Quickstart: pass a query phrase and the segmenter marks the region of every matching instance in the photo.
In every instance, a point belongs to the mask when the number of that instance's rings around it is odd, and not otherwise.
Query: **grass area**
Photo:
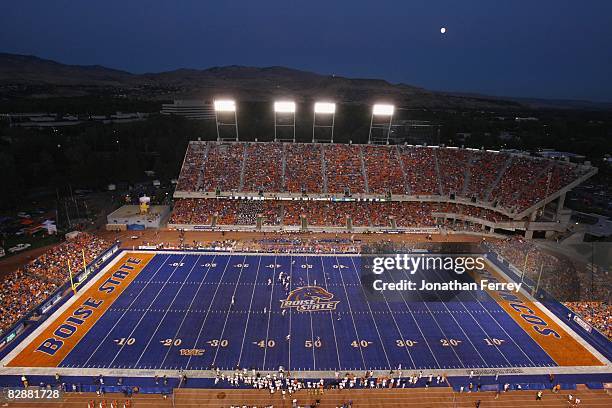
[[[33,236],[22,235],[18,236],[16,235],[12,235],[2,240],[3,246],[7,255],[1,259],[5,259],[11,256],[33,249],[57,243],[59,242],[59,235],[49,235],[40,233]],[[18,244],[23,244],[28,243],[32,246],[24,251],[17,252],[13,254],[8,252],[8,249]]]

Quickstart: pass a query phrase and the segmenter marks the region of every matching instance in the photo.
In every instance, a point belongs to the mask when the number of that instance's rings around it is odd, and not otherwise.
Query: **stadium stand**
[[[612,308],[608,302],[612,295],[612,290],[609,285],[609,277],[606,271],[594,265],[589,265],[588,269],[567,258],[541,250],[537,245],[530,241],[517,238],[508,239],[485,243],[487,247],[494,251],[525,272],[525,278],[535,282],[540,278],[540,287],[550,293],[554,298],[564,301],[565,306],[572,310],[590,324],[612,340]]]
[[[245,144],[223,144],[211,143],[206,145],[209,147],[206,159],[202,164],[201,170],[202,178],[202,190],[207,191],[213,191],[218,188],[225,191],[234,191],[239,190],[240,186],[242,165],[244,154]],[[198,191],[197,186],[192,186],[191,191]]]
[[[565,306],[572,310],[579,315],[589,324],[596,328],[602,333],[606,335],[612,341],[612,306],[606,302],[597,302],[579,301],[577,302],[564,302]]]
[[[494,204],[510,213],[518,214],[586,175],[592,168],[569,163],[511,153],[437,147],[355,145],[338,144],[326,145],[302,143],[248,143],[192,142],[187,149],[176,192],[212,192],[216,190],[248,192],[338,194],[380,195],[390,192],[395,195],[430,196],[446,198],[451,194],[488,205]]]
[[[436,224],[434,213],[444,216],[460,216],[464,215],[478,219],[497,222],[509,220],[505,216],[488,209],[453,203],[394,201],[381,202],[359,201],[346,202],[302,200],[297,201],[275,200],[260,200],[256,201],[227,199],[181,199],[176,202],[170,224],[183,224],[212,225],[214,216],[216,220],[215,225],[256,225],[258,214],[263,216],[263,225],[278,225],[299,226],[304,215],[309,225],[339,227],[346,226],[347,218],[351,219],[353,226],[390,227],[392,217],[396,220],[397,225],[401,227],[409,227],[432,226]]]
[[[324,156],[326,163],[326,175],[328,192],[333,193],[344,193],[348,190],[352,193],[366,193],[364,174],[359,146],[355,145],[336,144],[324,146]]]
[[[112,244],[103,239],[86,233],[80,233],[73,239],[65,242],[53,248],[7,276],[0,284],[0,333],[2,333],[23,317],[28,312],[40,304],[59,287],[68,281],[67,266],[68,261],[72,264],[76,272],[83,261],[83,249],[85,253],[85,260],[88,264]]]
[[[285,181],[283,191],[314,193],[320,193],[323,191],[322,160],[322,147],[309,144],[295,143],[297,144],[285,144],[285,160],[286,164],[285,171]]]
[[[407,178],[409,187],[411,194],[417,195],[436,195],[440,193],[439,188],[439,177],[436,165],[435,151],[433,148],[421,147],[412,147],[400,146],[400,155]]]
[[[464,149],[436,149],[437,159],[439,166],[439,172],[443,195],[455,194],[459,195],[462,193],[466,177],[466,172],[469,167],[468,164],[470,160],[469,154],[470,152]]]
[[[480,201],[486,200],[487,194],[494,185],[497,178],[501,176],[504,170],[504,164],[510,160],[510,156],[494,152],[473,150],[471,153],[471,160],[469,166],[469,182],[466,183],[465,196],[470,197],[474,197]]]
[[[246,148],[246,162],[244,168],[244,181],[242,190],[251,192],[264,191],[281,191],[282,181],[282,168],[283,164],[282,155],[282,145],[279,143],[249,143]]]
[[[204,159],[205,145],[197,143],[190,143],[188,146],[180,175],[178,180],[177,189],[182,190],[197,191],[199,188],[201,179],[200,175],[203,167]]]
[[[393,194],[406,194],[405,179],[399,160],[397,149],[382,148],[382,149],[372,145],[365,145],[363,148],[363,154],[370,193],[379,194],[383,194],[389,192]]]

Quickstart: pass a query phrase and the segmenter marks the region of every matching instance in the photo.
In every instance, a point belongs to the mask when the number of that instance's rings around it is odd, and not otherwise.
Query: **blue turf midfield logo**
[[[340,302],[332,300],[334,295],[322,287],[316,286],[304,286],[295,289],[290,292],[286,299],[281,300],[281,308],[294,308],[299,312],[328,311],[336,310],[336,305]]]

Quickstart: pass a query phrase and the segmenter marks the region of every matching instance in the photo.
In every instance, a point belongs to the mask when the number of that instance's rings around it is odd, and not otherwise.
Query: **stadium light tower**
[[[335,119],[336,104],[328,102],[316,102],[314,105],[313,132],[313,143],[318,141],[323,142],[328,142],[333,143],[333,135]],[[315,132],[317,128],[330,129],[330,138],[316,138]],[[326,120],[321,124],[317,124],[317,115],[324,116]]]
[[[295,116],[296,106],[295,102],[291,101],[276,101],[274,104],[274,141],[290,141],[295,142]],[[278,136],[278,127],[288,127],[292,128],[292,139],[283,139]]]
[[[394,110],[395,109],[393,105],[385,104],[374,104],[372,110],[371,121],[368,142],[370,144],[379,143],[388,144],[389,142],[389,138]],[[373,130],[377,129],[381,129],[382,133],[382,137],[373,134]],[[375,117],[384,119],[377,123],[373,122]]]
[[[217,141],[226,140],[232,140],[239,141],[237,118],[236,108],[236,104],[234,100],[214,100],[214,107],[215,115],[217,134]],[[220,132],[220,126],[230,126],[235,129],[235,137],[229,138],[222,138]],[[232,117],[233,115],[233,122],[223,122],[221,117],[228,119]]]

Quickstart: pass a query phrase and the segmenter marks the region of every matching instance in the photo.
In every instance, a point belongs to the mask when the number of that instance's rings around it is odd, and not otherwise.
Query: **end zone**
[[[16,349],[5,358],[5,366],[14,367],[57,367],[61,362],[126,288],[138,275],[155,255],[154,253],[124,253],[112,264],[107,267],[95,281],[90,282],[86,289],[59,311],[57,316],[49,317],[49,323],[38,328],[29,338],[22,340],[25,347]]]
[[[600,366],[611,365],[608,360],[565,325],[545,307],[541,307],[539,303],[528,294],[523,288],[519,291],[494,290],[486,289],[489,294],[524,331],[560,366],[572,367],[577,366]],[[487,262],[488,269],[472,274],[473,279],[479,283],[485,279],[491,282],[513,282],[498,267],[491,262]]]

